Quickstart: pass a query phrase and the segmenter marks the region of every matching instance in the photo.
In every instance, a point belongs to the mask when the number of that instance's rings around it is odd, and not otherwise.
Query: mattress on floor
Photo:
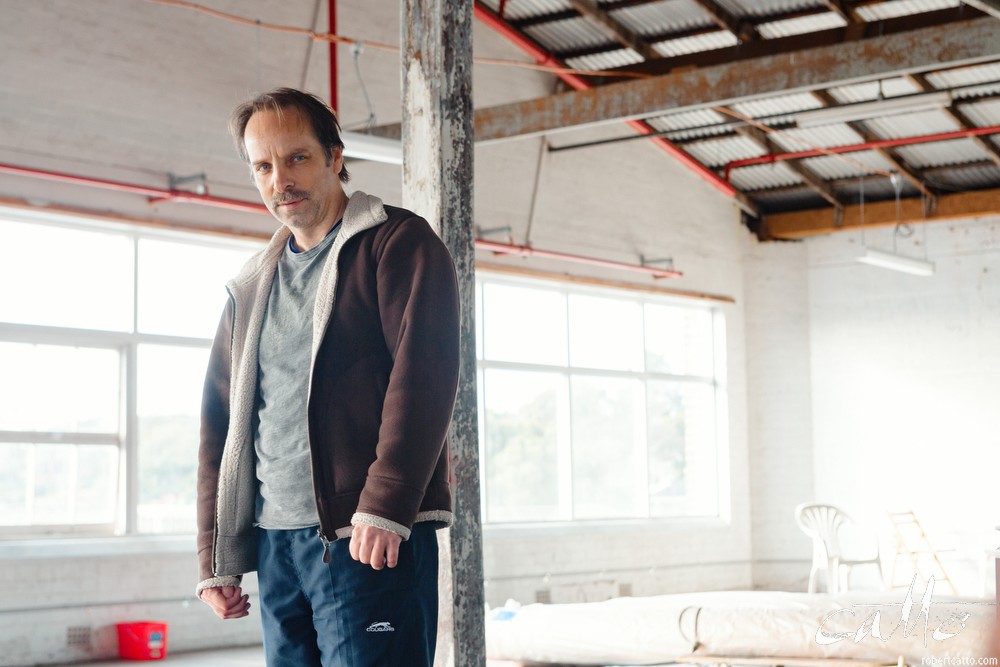
[[[836,595],[756,591],[710,592],[616,599],[595,603],[510,605],[488,612],[486,634],[488,657],[499,659],[590,665],[622,664],[627,665],[659,664],[692,655],[846,659],[896,663],[900,657],[913,666],[928,658],[956,660],[982,658],[994,623],[996,609],[993,599],[947,597],[933,594],[928,599],[923,590],[886,592],[858,592]],[[905,612],[909,614],[906,628],[900,623]]]

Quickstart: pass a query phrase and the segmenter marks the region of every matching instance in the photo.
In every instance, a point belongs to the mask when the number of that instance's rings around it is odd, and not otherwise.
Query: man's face
[[[325,152],[313,133],[307,119],[296,109],[284,109],[280,115],[272,110],[257,112],[250,119],[244,132],[244,141],[255,184],[265,204],[275,218],[293,230],[306,231],[318,227],[324,232],[334,225],[341,201],[345,197],[338,175],[343,165],[342,151],[335,148],[333,161],[328,162]]]

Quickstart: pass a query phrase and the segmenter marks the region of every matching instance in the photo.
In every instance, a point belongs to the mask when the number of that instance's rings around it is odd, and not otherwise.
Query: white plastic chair
[[[795,515],[798,525],[813,542],[813,559],[808,586],[808,593],[815,593],[820,572],[825,572],[827,592],[833,594],[849,590],[849,579],[851,569],[859,565],[875,565],[878,569],[881,588],[885,586],[877,540],[872,537],[875,548],[874,557],[848,559],[844,557],[839,535],[842,528],[848,524],[856,525],[845,512],[832,505],[805,503],[796,507]]]

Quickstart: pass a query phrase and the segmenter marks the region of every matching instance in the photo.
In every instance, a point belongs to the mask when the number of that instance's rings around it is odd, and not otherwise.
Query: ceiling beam
[[[922,174],[930,180],[936,180],[939,176],[946,179],[951,175],[960,175],[964,171],[984,169],[995,169],[996,165],[989,159],[975,162],[935,167],[921,170]],[[760,197],[800,192],[807,189],[804,184],[795,184],[755,190],[751,194]],[[829,179],[824,182],[836,192],[846,192],[858,187],[859,179],[855,177],[843,177],[835,179]],[[888,180],[881,174],[865,175],[865,184],[878,180]],[[869,197],[865,202],[882,200]]]
[[[532,27],[538,25],[577,18],[578,13],[571,9],[562,9],[547,13],[515,19],[509,19],[510,23],[520,29]],[[752,26],[775,21],[810,16],[826,12],[826,8],[818,7],[806,7],[794,11],[763,15],[748,16],[745,20]],[[614,12],[619,10],[664,1],[662,0],[620,0],[619,2],[609,3],[602,3],[602,7],[605,11]]]
[[[806,185],[817,193],[833,206],[838,207],[842,205],[832,190],[821,177],[803,165],[797,159],[784,162],[785,166],[801,178]],[[768,154],[780,153],[784,150],[775,144],[772,138],[765,132],[759,128],[749,125],[736,128],[736,133],[752,141]],[[726,113],[726,108],[720,108],[719,113]]]
[[[892,199],[878,202],[865,202],[863,212],[863,221],[861,205],[846,205],[839,216],[832,208],[768,214],[763,217],[762,226],[770,238],[785,239],[797,239],[843,231],[892,226],[899,224],[916,224],[1000,214],[1000,188],[943,195],[939,197],[936,209],[924,213],[924,201],[920,198],[901,199],[898,215],[896,201]]]
[[[587,20],[609,38],[638,53],[646,60],[653,60],[662,57],[657,51],[637,33],[629,28],[613,17],[606,11],[600,8],[594,0],[565,0]]]
[[[855,10],[847,6],[844,0],[823,0],[823,3],[829,11],[837,14],[849,24],[859,23],[862,22]]]
[[[964,0],[964,3],[996,18],[1000,18],[1000,1],[996,0]]]
[[[644,41],[649,44],[654,44],[675,39],[682,39],[710,34],[716,34],[721,31],[714,25],[701,27],[691,28],[683,31],[652,34],[643,36]],[[612,44],[603,44],[579,47],[569,50],[556,51],[556,56],[563,61],[572,60],[578,58],[609,53],[621,49],[618,43]],[[617,78],[611,80],[622,80]]]
[[[976,136],[972,138],[974,142],[996,165],[1000,166],[1000,149],[987,137]],[[976,124],[954,103],[951,107],[944,108],[943,112],[950,116],[961,127],[966,129],[976,127]],[[906,77],[923,92],[928,92],[936,90],[923,74],[913,74]]]
[[[838,45],[822,47],[689,71],[679,71],[664,75],[480,109],[475,114],[476,140],[482,142],[538,135],[587,126],[593,126],[629,119],[642,119],[679,111],[825,88],[996,60],[1000,51],[1000,22],[984,18],[935,28],[928,28]]]
[[[926,197],[936,198],[937,194],[928,187],[922,174],[905,163],[893,148],[876,147],[872,149],[889,163],[893,168],[905,178],[919,191]],[[860,136],[864,142],[872,142],[882,138],[875,135],[863,122],[853,121],[846,124]],[[827,106],[834,106],[840,103],[826,90],[814,91],[813,95]]]
[[[733,198],[746,213],[755,217],[759,217],[759,210],[755,203],[738,191],[730,184],[726,182],[716,173],[702,164],[697,160],[662,137],[651,137],[650,142],[676,159],[725,195]],[[480,2],[476,0],[474,7],[476,17],[513,42],[532,56],[537,62],[552,65],[563,66],[563,64],[530,38],[511,26]],[[564,72],[557,74],[562,80],[578,89],[588,90],[590,84],[574,74]],[[626,120],[627,124],[642,135],[655,133],[655,129],[643,120]]]
[[[619,71],[635,74],[661,75],[679,68],[691,68],[725,64],[786,53],[880,37],[923,28],[942,27],[955,22],[961,22],[983,17],[982,13],[970,7],[961,6],[865,23],[858,25],[819,31],[773,39],[757,40],[736,46],[695,53],[625,66],[608,70],[612,72]],[[602,76],[596,85],[607,84],[615,80]],[[670,38],[659,36],[649,41],[654,42]]]
[[[695,4],[701,7],[719,27],[732,33],[742,42],[750,42],[760,37],[752,24],[738,17],[714,0],[694,0]]]

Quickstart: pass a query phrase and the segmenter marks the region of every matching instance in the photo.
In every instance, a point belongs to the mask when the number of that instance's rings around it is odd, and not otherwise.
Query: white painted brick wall
[[[794,507],[813,498],[812,469],[812,413],[810,383],[808,271],[806,246],[800,243],[760,243],[748,238],[745,265],[745,292],[748,405],[754,582],[754,588],[804,591],[811,551],[810,542],[794,522]]]
[[[116,623],[152,620],[168,623],[168,653],[217,647],[255,644],[261,641],[259,620],[256,609],[256,583],[253,574],[246,578],[244,589],[251,594],[252,615],[245,619],[223,622],[193,595],[197,569],[193,553],[137,553],[129,555],[114,555],[112,546],[108,554],[77,557],[67,550],[63,555],[41,551],[37,559],[0,559],[0,666],[9,667],[114,658],[118,653]],[[89,628],[90,646],[71,646],[68,641],[68,628]],[[50,548],[59,550],[58,542]]]
[[[937,264],[936,276],[923,278],[854,263],[863,246],[860,233],[841,234],[809,241],[809,247],[816,496],[839,505],[880,534],[890,551],[893,545],[885,514],[886,510],[915,509],[937,549],[955,549],[945,556],[950,573],[965,594],[979,594],[984,588],[985,551],[1000,544],[996,472],[1000,465],[1000,288],[1000,219],[993,218],[957,223],[939,223],[917,227],[911,239],[897,241],[897,251],[921,258],[925,253]],[[883,249],[892,248],[891,229],[868,231],[866,244]]]

